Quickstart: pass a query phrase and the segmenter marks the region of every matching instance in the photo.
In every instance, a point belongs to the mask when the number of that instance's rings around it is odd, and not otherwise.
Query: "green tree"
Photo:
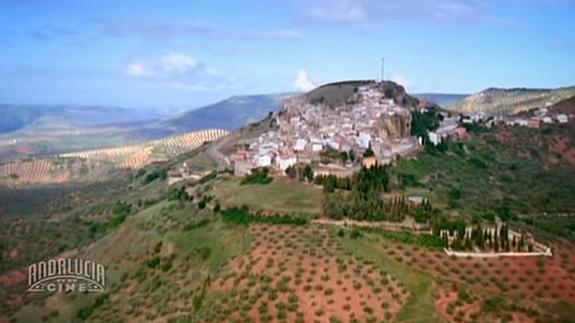
[[[304,168],[303,172],[303,176],[307,181],[312,182],[314,177],[313,169],[308,165],[307,164]]]

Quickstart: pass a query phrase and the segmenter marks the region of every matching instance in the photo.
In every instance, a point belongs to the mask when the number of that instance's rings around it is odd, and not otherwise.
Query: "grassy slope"
[[[202,283],[207,276],[216,274],[217,270],[233,256],[246,251],[249,244],[249,237],[245,232],[245,227],[238,226],[230,227],[218,221],[194,230],[182,230],[185,223],[193,223],[203,218],[214,218],[210,211],[197,209],[196,205],[189,205],[182,209],[177,208],[177,203],[164,201],[132,216],[118,229],[80,251],[79,257],[98,261],[106,266],[108,283],[107,293],[113,302],[97,309],[90,318],[96,320],[109,320],[120,315],[126,318],[126,309],[134,306],[129,299],[137,299],[138,303],[147,304],[143,306],[136,305],[135,310],[131,315],[149,320],[156,316],[168,316],[173,313],[163,313],[162,307],[171,308],[174,313],[181,299],[172,297],[179,295],[180,291],[192,292]],[[96,296],[76,294],[73,298],[65,294],[55,294],[44,300],[38,299],[21,309],[15,316],[20,321],[40,321],[41,317],[54,310],[58,310],[58,320],[67,321],[74,318],[79,309],[92,304]],[[158,253],[163,259],[171,256],[174,266],[172,270],[166,271],[150,269],[146,264],[155,255],[149,251],[161,241],[163,246],[162,251]],[[198,256],[198,249],[210,249],[210,255],[205,259]],[[137,282],[137,271],[143,271],[147,279]],[[156,280],[161,282],[160,287],[150,287]],[[120,277],[129,274],[125,281]],[[164,301],[158,303],[159,298]],[[169,304],[162,304],[165,300]]]
[[[214,194],[223,206],[238,206],[246,203],[251,210],[261,210],[265,212],[292,214],[302,214],[310,216],[318,216],[321,211],[321,191],[311,186],[294,181],[289,181],[281,179],[276,179],[272,183],[264,185],[257,184],[249,185],[240,185],[240,179],[234,178],[221,178],[213,184],[213,191],[209,194]]]

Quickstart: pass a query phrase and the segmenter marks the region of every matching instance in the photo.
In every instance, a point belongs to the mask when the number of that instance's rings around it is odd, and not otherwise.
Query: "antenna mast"
[[[383,56],[381,59],[381,82],[385,81],[384,80],[384,69],[385,59]]]

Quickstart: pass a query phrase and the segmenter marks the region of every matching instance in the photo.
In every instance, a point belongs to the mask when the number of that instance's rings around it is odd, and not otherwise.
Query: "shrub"
[[[295,225],[304,225],[308,223],[308,221],[306,218],[293,216],[289,215],[270,215],[266,216],[258,214],[253,214],[249,213],[247,207],[243,207],[239,208],[236,207],[227,209],[222,212],[222,216],[225,221],[231,223],[238,224],[242,224],[246,225],[252,223],[282,224]]]
[[[502,298],[495,296],[497,297],[492,297],[485,300],[483,302],[481,306],[481,310],[484,312],[494,312],[498,310],[502,306],[503,300]]]
[[[350,238],[355,240],[356,239],[360,238],[362,235],[361,231],[356,228],[354,229],[353,229],[350,235]]]
[[[269,177],[268,178],[269,170],[269,169],[265,167],[261,168],[258,168],[252,169],[251,174],[247,175],[241,182],[241,185],[266,184],[270,184],[273,180],[273,178]]]
[[[150,259],[146,262],[146,264],[148,267],[153,269],[157,267],[160,263],[160,258],[157,256]]]

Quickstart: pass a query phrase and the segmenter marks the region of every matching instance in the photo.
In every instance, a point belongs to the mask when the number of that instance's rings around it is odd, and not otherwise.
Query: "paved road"
[[[211,143],[207,151],[208,155],[218,164],[218,170],[222,170],[226,169],[231,168],[231,164],[228,158],[220,151],[221,147],[236,139],[237,135],[235,132],[231,134],[226,136],[217,141]]]

